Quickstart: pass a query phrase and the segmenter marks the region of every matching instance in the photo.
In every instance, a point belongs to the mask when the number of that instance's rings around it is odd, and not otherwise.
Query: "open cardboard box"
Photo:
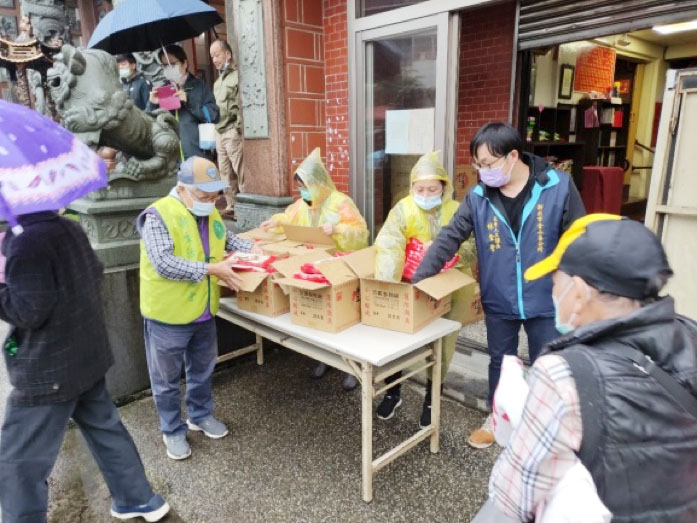
[[[335,244],[332,238],[326,234],[318,227],[309,227],[289,225],[283,225],[285,239],[272,243],[266,243],[261,246],[265,253],[282,258],[306,254],[316,250],[321,250],[328,254],[332,254],[336,251]]]
[[[451,307],[452,291],[468,286],[476,287],[476,281],[471,277],[454,268],[440,273],[425,279],[416,284],[382,281],[374,278],[375,260],[376,252],[374,246],[354,253],[345,261],[355,274],[360,277],[361,313],[361,323],[368,325],[409,333],[416,332],[449,311]]]
[[[255,228],[236,235],[241,238],[251,240],[260,245],[282,241],[286,239],[285,233],[273,233],[260,228]]]
[[[290,304],[289,297],[276,282],[275,274],[251,271],[236,271],[242,280],[241,288],[237,293],[237,304],[239,309],[273,317],[289,312],[290,308]]]
[[[276,280],[290,295],[290,310],[292,323],[328,332],[337,332],[360,322],[361,314],[360,308],[359,279],[345,260],[354,254],[335,258],[325,251],[317,250],[306,254],[277,261],[272,265],[285,277]],[[327,284],[297,279],[292,276],[306,263],[313,263],[331,283]]]

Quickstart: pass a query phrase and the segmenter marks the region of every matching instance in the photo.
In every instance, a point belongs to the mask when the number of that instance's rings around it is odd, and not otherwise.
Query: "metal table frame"
[[[450,320],[439,319],[450,331],[442,336],[425,341],[424,345],[381,366],[329,349],[311,332],[320,332],[306,329],[301,338],[280,326],[277,318],[267,317],[236,309],[236,300],[222,300],[217,316],[256,334],[256,342],[252,345],[224,355],[218,358],[218,362],[226,361],[256,351],[258,364],[263,365],[263,339],[265,338],[299,353],[355,376],[361,385],[362,423],[362,498],[366,503],[373,500],[373,475],[424,440],[430,439],[430,452],[439,453],[439,438],[441,391],[442,337],[458,329],[459,324]],[[390,388],[429,368],[433,368],[432,377],[432,398],[431,425],[418,431],[405,441],[377,458],[373,458],[372,434],[373,424],[373,399]],[[412,368],[399,379],[380,388],[378,384],[388,376]]]

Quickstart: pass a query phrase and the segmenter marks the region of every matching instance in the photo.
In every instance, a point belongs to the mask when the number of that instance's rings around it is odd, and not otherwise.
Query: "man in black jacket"
[[[672,272],[658,238],[640,223],[611,215],[597,214],[578,219],[561,238],[553,254],[524,273],[530,281],[553,272],[556,325],[562,336],[547,346],[546,353],[538,358],[528,375],[529,391],[522,417],[491,473],[490,495],[499,509],[523,522],[532,520],[543,501],[579,459],[591,474],[601,500],[612,513],[612,523],[694,523],[697,519],[697,324],[675,313],[673,298],[658,295]]]
[[[152,85],[144,76],[137,71],[137,63],[134,54],[128,53],[116,56],[116,58],[119,68],[119,74],[123,89],[127,92],[129,97],[139,109],[145,110],[148,104]]]
[[[151,489],[134,442],[126,430],[106,389],[104,376],[114,360],[109,346],[101,301],[102,267],[79,224],[51,212],[41,212],[18,217],[23,232],[16,234],[8,232],[2,244],[2,253],[6,258],[5,283],[0,284],[0,318],[10,324],[11,331],[3,347],[7,369],[12,386],[0,435],[0,502],[3,523],[38,523],[46,521],[48,490],[46,481],[57,458],[70,417],[80,429],[103,475],[112,496],[111,516],[123,519],[141,516],[148,521],[159,521],[169,510],[168,504]]]

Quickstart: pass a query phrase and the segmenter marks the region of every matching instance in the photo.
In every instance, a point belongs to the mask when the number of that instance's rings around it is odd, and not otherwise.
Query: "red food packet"
[[[298,272],[294,274],[294,278],[296,279],[315,282],[318,283],[327,284],[331,283],[321,273],[315,274],[309,274],[302,272]]]
[[[411,282],[416,271],[425,254],[424,244],[419,240],[412,237],[407,243],[405,250],[405,262],[402,275],[402,279]],[[446,262],[440,272],[451,268],[456,265],[459,260],[459,255],[455,254],[452,259]]]
[[[307,274],[321,274],[321,272],[314,265],[310,263],[305,263],[307,264],[303,264],[300,268],[301,272]]]
[[[269,267],[277,258],[276,256],[272,256],[249,253],[237,252],[232,252],[224,258],[233,260],[232,268],[238,270],[242,270],[262,272],[266,272]]]

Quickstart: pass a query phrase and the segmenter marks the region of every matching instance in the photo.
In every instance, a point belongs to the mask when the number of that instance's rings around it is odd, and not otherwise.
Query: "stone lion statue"
[[[117,62],[113,56],[101,50],[79,50],[70,45],[64,45],[60,53],[56,55],[53,67],[48,71],[47,84],[64,126],[93,148],[110,147],[125,153],[127,160],[118,164],[109,179],[152,180],[175,174],[179,159],[178,122],[167,110],[159,110],[149,114],[136,108],[119,82]]]

